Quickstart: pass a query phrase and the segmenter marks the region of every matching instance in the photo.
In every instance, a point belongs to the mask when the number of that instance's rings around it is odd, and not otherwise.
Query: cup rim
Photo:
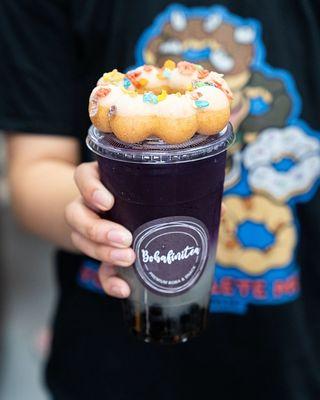
[[[89,129],[86,141],[87,146],[92,152],[101,157],[119,161],[144,164],[169,164],[195,161],[204,159],[215,156],[229,149],[235,140],[235,135],[230,121],[227,126],[220,133],[210,136],[196,134],[192,139],[187,142],[177,145],[169,145],[157,138],[152,138],[143,142],[130,144],[123,142],[116,138],[114,134],[110,133],[104,133],[100,131],[92,125]]]

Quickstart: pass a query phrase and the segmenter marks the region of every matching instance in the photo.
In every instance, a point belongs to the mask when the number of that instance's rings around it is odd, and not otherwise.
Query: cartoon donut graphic
[[[270,128],[261,133],[255,142],[247,146],[243,153],[243,161],[244,165],[248,170],[248,181],[253,191],[268,196],[277,201],[284,203],[296,196],[308,192],[314,184],[320,175],[320,143],[316,138],[305,134],[300,127],[294,126],[290,126],[283,129]]]
[[[232,106],[231,122],[235,131],[240,130],[244,132],[257,132],[273,124],[280,127],[284,126],[292,106],[292,102],[286,88],[281,79],[269,76],[253,67],[256,63],[257,45],[259,38],[258,27],[250,20],[240,23],[230,19],[226,10],[222,7],[214,6],[202,12],[198,9],[189,9],[175,4],[166,10],[166,18],[162,18],[156,34],[150,34],[150,40],[142,46],[142,58],[145,63],[161,66],[169,58],[177,62],[183,59],[201,64],[204,68],[224,74],[225,78],[234,94],[234,98]],[[251,113],[251,101],[258,98],[263,100],[265,105],[263,113],[258,115]]]
[[[145,63],[161,66],[169,58],[177,62],[183,59],[201,64],[205,68],[223,74],[234,95],[231,107],[230,121],[237,135],[237,142],[228,152],[228,159],[225,184],[226,189],[231,188],[241,180],[241,165],[238,154],[249,143],[255,140],[261,131],[271,126],[282,128],[287,124],[287,120],[293,109],[293,103],[288,90],[288,85],[283,79],[283,73],[279,74],[274,70],[270,75],[270,68],[266,72],[262,67],[264,62],[259,24],[250,19],[242,20],[232,15],[224,8],[220,6],[214,6],[207,8],[187,8],[176,4],[167,8],[155,23],[141,38],[138,48],[138,64]]]
[[[245,198],[233,195],[223,198],[227,208],[226,215],[221,223],[217,252],[217,261],[221,266],[226,267],[237,268],[253,276],[262,274],[269,270],[287,266],[292,260],[297,239],[296,229],[295,231],[293,216],[290,208],[284,205],[275,204],[263,196],[255,195]],[[256,225],[257,229],[264,230],[272,238],[264,248],[258,247],[251,243],[243,243],[241,237],[241,230],[244,229],[246,224]]]

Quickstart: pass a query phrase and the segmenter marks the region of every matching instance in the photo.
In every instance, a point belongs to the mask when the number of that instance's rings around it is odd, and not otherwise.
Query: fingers
[[[135,253],[130,247],[132,240],[132,236],[130,232],[122,226],[107,220],[101,219],[93,210],[107,211],[111,209],[114,203],[114,197],[103,185],[100,181],[97,162],[81,164],[76,170],[75,175],[75,180],[82,197],[80,197],[67,206],[65,214],[66,220],[72,230],[71,237],[73,243],[77,249],[92,258],[99,260],[103,262],[99,270],[99,277],[104,291],[111,296],[120,298],[124,298],[130,296],[130,289],[127,283],[116,275],[116,269],[115,265],[122,267],[127,267],[133,264],[135,260]]]
[[[79,233],[75,231],[71,233],[71,237],[72,241],[76,248],[90,257],[104,262],[108,262],[114,264],[118,266],[127,267],[133,264],[135,260],[135,255],[134,251],[130,248],[125,248],[121,249],[112,247],[108,245],[98,244],[86,238]]]
[[[66,207],[65,216],[67,223],[72,229],[91,241],[103,244],[108,244],[115,247],[123,248],[130,247],[132,240],[132,236],[130,232],[121,225],[107,220],[102,219],[93,211],[86,206],[81,198],[78,198]]]
[[[92,207],[102,211],[106,211],[111,209],[114,203],[114,198],[112,194],[106,189],[100,181],[97,162],[92,162],[88,163],[84,163],[78,166],[76,169],[74,177],[79,190],[85,201],[88,205]]]
[[[108,295],[119,298],[127,298],[130,294],[130,288],[128,284],[122,279],[116,276],[117,268],[113,265],[106,263],[102,263],[99,269],[99,278],[103,289]]]

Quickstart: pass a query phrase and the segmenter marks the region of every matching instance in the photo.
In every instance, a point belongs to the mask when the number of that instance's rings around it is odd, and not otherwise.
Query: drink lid
[[[100,156],[110,159],[129,162],[146,163],[144,164],[155,163],[163,163],[165,164],[185,162],[198,160],[214,156],[226,150],[233,144],[235,137],[230,122],[220,133],[210,136],[196,134],[189,140],[180,144],[171,145],[155,137],[150,137],[142,142],[132,144],[121,141],[113,133],[102,133],[93,126],[90,127],[86,141],[89,149]]]

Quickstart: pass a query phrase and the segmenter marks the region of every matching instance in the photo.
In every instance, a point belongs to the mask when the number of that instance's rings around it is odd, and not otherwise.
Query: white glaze
[[[159,79],[157,75],[159,74],[159,69],[154,67],[149,71],[146,71],[142,65],[141,67],[139,67],[134,70],[129,71],[128,74],[136,72],[142,72],[140,73],[142,74],[137,77],[138,82],[142,78],[147,80],[148,82],[147,86],[148,90],[152,90],[156,88],[158,88],[164,85],[167,85],[167,81],[162,79]]]
[[[198,72],[196,71],[193,72],[192,75],[183,75],[178,69],[178,68],[173,69],[175,70],[170,71],[170,77],[168,80],[168,86],[174,90],[187,90],[190,85],[191,85],[193,81],[199,80],[198,77]]]
[[[116,82],[107,82],[103,77],[97,82],[102,84],[98,86],[92,91],[90,98],[91,103],[96,102],[105,107],[116,106],[116,114],[123,116],[167,116],[171,118],[180,118],[194,116],[198,110],[202,112],[208,111],[221,110],[229,107],[229,101],[226,93],[221,89],[230,90],[226,82],[222,79],[222,75],[211,71],[206,78],[199,79],[197,70],[188,75],[180,72],[179,67],[168,71],[168,78],[162,79],[157,77],[164,72],[160,69],[152,66],[149,71],[142,66],[134,70],[128,72],[129,75],[135,72],[141,72],[136,81],[143,79],[147,79],[147,84],[144,89],[147,91],[164,86],[170,87],[172,90],[186,92],[180,95],[174,94],[168,94],[164,100],[160,101],[156,104],[148,103],[143,100],[143,94],[130,95],[130,91],[135,90],[133,83],[128,88],[129,92],[123,89],[123,80]],[[218,83],[223,89],[210,85],[196,87],[190,92],[191,85],[197,82],[203,82]],[[106,96],[100,97],[95,96],[98,90],[106,87],[111,90]],[[206,101],[209,103],[206,107],[198,108],[195,102],[196,98],[201,101]]]
[[[209,111],[225,109],[229,104],[229,102],[225,94],[219,89],[213,86],[202,86],[204,87],[197,88],[196,91],[197,92],[201,93],[203,95],[198,99],[201,100],[199,101],[204,100],[209,102],[209,105],[206,107],[202,109],[205,111]],[[197,108],[194,101],[193,100],[193,105],[196,109]]]
[[[156,115],[161,116],[167,116],[171,118],[179,118],[188,117],[192,116],[196,114],[196,110],[192,106],[192,101],[189,95],[187,94],[179,96],[175,95],[176,94],[172,94],[167,96],[165,100],[160,102],[155,106],[156,110]]]
[[[120,98],[124,96],[124,92],[121,89],[121,88],[115,85],[110,85],[107,87],[111,90],[109,94],[108,94],[104,97],[100,98],[99,101],[102,106],[107,106],[109,107],[116,104]]]

